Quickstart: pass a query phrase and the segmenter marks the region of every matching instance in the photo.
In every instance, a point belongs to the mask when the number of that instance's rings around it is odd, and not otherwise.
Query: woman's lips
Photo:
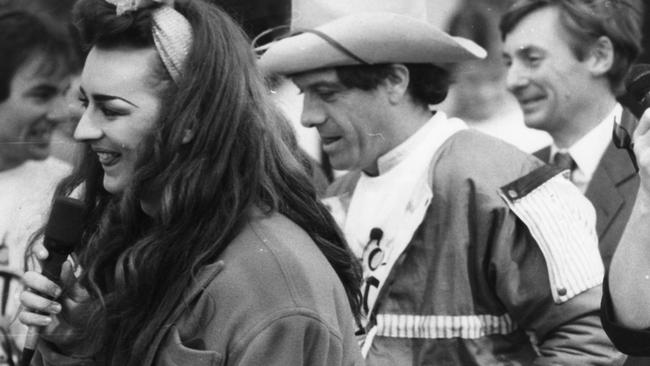
[[[105,167],[109,167],[115,165],[120,160],[121,154],[115,152],[105,151],[96,151],[97,156],[100,163],[101,164]]]

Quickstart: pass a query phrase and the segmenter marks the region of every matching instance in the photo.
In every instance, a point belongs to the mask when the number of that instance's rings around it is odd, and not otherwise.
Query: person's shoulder
[[[453,152],[459,152],[470,161],[499,161],[502,159],[507,158],[518,161],[530,161],[531,154],[525,152],[519,148],[503,140],[474,129],[470,128],[459,131],[450,137],[441,149],[446,148]]]
[[[434,181],[447,181],[456,182],[469,180],[477,184],[500,187],[531,173],[544,165],[539,159],[506,142],[473,129],[467,129],[454,134],[445,142],[434,156],[432,166]]]
[[[249,220],[241,231],[228,245],[221,256],[226,266],[221,280],[227,281],[237,281],[241,289],[253,290],[269,303],[275,301],[287,305],[312,301],[311,297],[318,297],[318,289],[337,289],[341,286],[338,277],[316,244],[306,232],[295,223],[283,215],[276,213],[267,214],[257,213]]]
[[[47,167],[53,171],[68,173],[71,172],[72,168],[71,164],[69,164],[69,163],[54,157],[50,157],[42,161],[43,165]]]
[[[54,157],[48,157],[47,159],[39,161],[32,161],[28,162],[28,166],[32,172],[37,172],[41,176],[55,180],[61,179],[66,176],[70,174],[72,170],[72,166],[68,163],[62,160],[58,159]]]
[[[243,329],[280,317],[293,316],[307,316],[325,324],[335,332],[340,332],[342,316],[349,314],[349,322],[353,321],[345,291],[336,273],[320,250],[308,234],[292,221],[278,213],[264,214],[260,213],[247,222],[242,231],[232,240],[219,258],[224,264],[223,270],[217,275],[210,279],[205,287],[205,292],[218,303],[217,309],[231,309],[225,313],[218,312],[216,317],[223,317],[224,321],[231,325],[236,324]]]

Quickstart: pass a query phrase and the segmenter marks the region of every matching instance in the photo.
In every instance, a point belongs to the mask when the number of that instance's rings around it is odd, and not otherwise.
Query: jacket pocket
[[[176,326],[172,326],[168,332],[158,352],[156,365],[161,366],[183,366],[187,365],[200,366],[218,366],[223,364],[223,355],[215,351],[209,350],[199,350],[187,347],[182,341]]]

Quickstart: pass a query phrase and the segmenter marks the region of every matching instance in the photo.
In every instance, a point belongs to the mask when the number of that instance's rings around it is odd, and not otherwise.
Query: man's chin
[[[51,151],[49,144],[47,147],[39,146],[34,146],[30,147],[29,152],[29,160],[33,160],[40,161],[47,159],[50,155]]]
[[[541,130],[545,130],[545,128],[546,120],[542,114],[537,111],[535,113],[525,114],[524,115],[524,124],[529,128]]]

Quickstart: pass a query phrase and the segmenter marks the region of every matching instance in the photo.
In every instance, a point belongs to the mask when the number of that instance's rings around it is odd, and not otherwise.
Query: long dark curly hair
[[[176,1],[175,7],[192,25],[194,41],[180,82],[173,83],[160,62],[152,71],[164,86],[161,94],[163,109],[153,132],[143,144],[133,181],[123,193],[111,196],[102,186],[103,173],[96,156],[87,148],[74,172],[59,185],[56,195],[69,195],[81,187],[83,199],[89,207],[83,248],[78,249],[78,258],[82,271],[81,282],[90,291],[92,299],[90,327],[85,330],[96,340],[96,354],[106,358],[103,363],[118,365],[141,365],[148,346],[165,321],[165,315],[179,304],[183,292],[201,267],[215,261],[247,221],[251,208],[284,214],[308,233],[333,267],[344,286],[353,312],[358,320],[360,309],[360,273],[358,265],[330,214],[318,200],[300,155],[278,126],[287,122],[270,101],[247,38],[238,26],[220,9],[203,1]],[[151,31],[151,14],[158,4],[116,17],[115,7],[102,0],[81,0],[75,6],[74,17],[82,38],[89,46],[107,49],[115,47],[154,47]],[[152,191],[160,195],[157,213],[152,217],[145,215],[140,206],[140,199]],[[193,137],[190,143],[182,143],[187,131],[192,131]]]

